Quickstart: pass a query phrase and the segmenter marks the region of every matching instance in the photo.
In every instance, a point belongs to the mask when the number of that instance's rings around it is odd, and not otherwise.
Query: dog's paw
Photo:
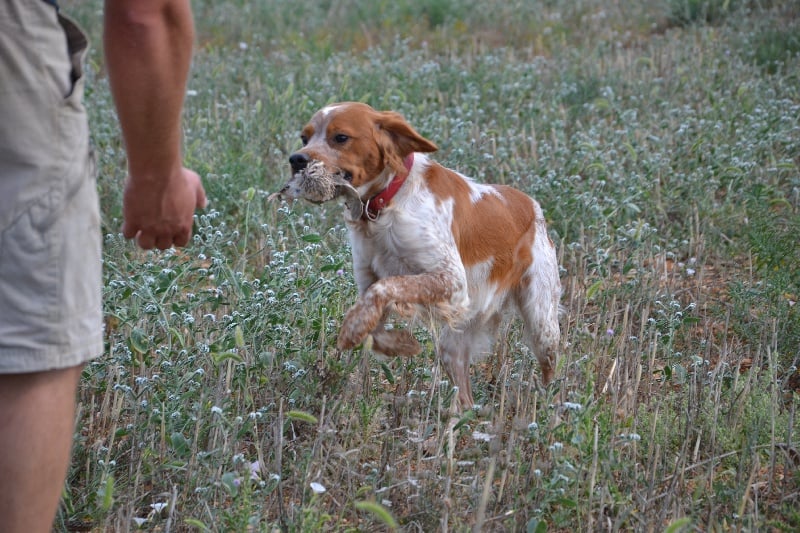
[[[422,347],[410,331],[405,329],[385,330],[380,327],[372,332],[374,340],[374,350],[385,355],[392,356],[410,357],[417,355],[422,351]]]
[[[341,327],[337,341],[337,348],[341,350],[347,350],[352,349],[363,342],[366,337],[366,334],[361,334],[355,331],[346,323]]]
[[[368,320],[364,320],[364,316],[359,310],[360,305],[356,304],[347,313],[341,327],[337,341],[337,347],[341,350],[352,349],[363,342],[371,330],[374,325],[371,326]]]
[[[379,324],[382,313],[380,309],[362,297],[352,306],[345,316],[337,341],[337,347],[342,350],[351,349],[360,344],[364,341],[369,333]]]

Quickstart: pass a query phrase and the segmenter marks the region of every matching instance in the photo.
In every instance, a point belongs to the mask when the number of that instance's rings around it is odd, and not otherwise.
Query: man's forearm
[[[104,46],[111,89],[117,109],[125,143],[131,178],[158,182],[179,171],[182,163],[181,147],[181,114],[192,53],[194,30],[189,0],[105,0]]]

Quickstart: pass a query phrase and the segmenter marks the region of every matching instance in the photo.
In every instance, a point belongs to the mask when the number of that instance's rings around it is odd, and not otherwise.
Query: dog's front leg
[[[450,302],[456,291],[461,288],[458,283],[454,283],[452,277],[444,272],[438,272],[404,276],[395,276],[381,279],[369,286],[347,313],[344,319],[337,342],[339,349],[350,349],[361,343],[380,323],[387,307],[392,303],[400,305],[431,305],[446,308],[451,307]]]

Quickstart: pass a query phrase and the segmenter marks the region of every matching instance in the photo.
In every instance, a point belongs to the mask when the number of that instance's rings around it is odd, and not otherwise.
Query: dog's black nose
[[[307,154],[300,152],[298,152],[291,155],[289,159],[293,172],[297,172],[301,171],[306,168],[306,167],[311,160]]]

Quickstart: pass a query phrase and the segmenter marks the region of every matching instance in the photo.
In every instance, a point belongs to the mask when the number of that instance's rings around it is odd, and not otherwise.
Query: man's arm
[[[109,79],[121,126],[128,160],[129,174],[125,189],[123,234],[128,238],[136,238],[141,247],[165,249],[173,245],[182,246],[188,242],[191,232],[194,210],[205,205],[205,195],[198,175],[182,166],[181,139],[181,117],[193,46],[194,28],[189,0],[105,0],[104,46]]]

